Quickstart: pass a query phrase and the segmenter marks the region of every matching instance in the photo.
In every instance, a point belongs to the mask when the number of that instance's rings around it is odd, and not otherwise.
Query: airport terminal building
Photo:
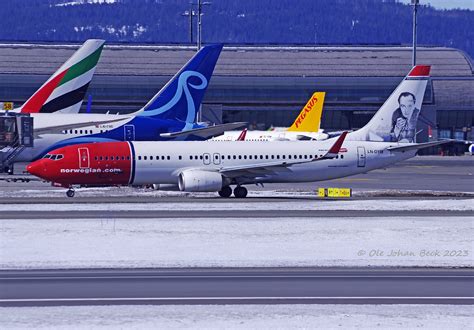
[[[321,127],[328,131],[336,131],[360,128],[367,122],[408,72],[411,66],[411,48],[399,46],[326,46],[322,47],[300,46],[226,46],[223,51],[217,65],[203,104],[203,120],[214,122],[248,121],[251,128],[265,129],[274,126],[289,126],[314,91],[326,91],[326,96]],[[88,93],[93,112],[127,113],[141,108],[195,52],[195,48],[189,46],[121,45],[107,45],[104,50]],[[432,65],[431,80],[427,89],[421,114],[418,141],[441,138],[473,140],[474,112],[474,66],[469,56],[457,49],[438,47],[418,47],[417,63]],[[13,101],[18,107],[77,49],[78,45],[32,44],[11,44],[0,44],[0,101]],[[448,153],[462,153],[468,146],[455,145],[445,147]],[[86,111],[86,100],[82,111]]]

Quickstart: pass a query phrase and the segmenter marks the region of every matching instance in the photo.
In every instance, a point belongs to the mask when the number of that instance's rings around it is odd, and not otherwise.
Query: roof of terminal
[[[397,46],[334,46],[328,47],[294,46],[225,46],[216,67],[214,75],[227,76],[281,76],[286,77],[317,76],[404,76],[411,68],[411,47]],[[106,45],[96,71],[97,75],[174,75],[179,69],[196,51],[189,46],[117,45]],[[0,44],[0,73],[23,74],[42,74],[49,75],[61,65],[80,45],[68,45],[9,43]],[[417,63],[432,65],[431,76],[436,77],[473,77],[473,66],[469,57],[460,50],[441,47],[418,47]]]

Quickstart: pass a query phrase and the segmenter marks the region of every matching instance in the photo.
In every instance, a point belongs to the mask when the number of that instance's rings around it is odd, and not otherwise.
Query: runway
[[[248,218],[266,218],[270,219],[277,218],[287,218],[291,217],[296,218],[351,218],[355,216],[369,218],[377,220],[388,217],[411,217],[415,216],[424,217],[440,216],[453,217],[474,217],[474,212],[470,211],[456,210],[398,210],[394,211],[386,210],[358,210],[356,214],[353,210],[278,210],[278,212],[270,210],[188,210],[184,211],[180,210],[147,210],[113,211],[108,210],[105,219],[169,219],[192,218],[223,219]],[[39,220],[58,219],[94,219],[101,218],[98,211],[91,210],[71,211],[25,211],[20,210],[16,211],[2,211],[0,219],[35,219]]]
[[[101,305],[146,304],[260,304],[316,303],[329,304],[342,303],[349,304],[474,304],[474,271],[470,269],[415,269],[299,268],[268,268],[224,269],[121,269],[99,270],[54,270],[0,271],[0,306]]]

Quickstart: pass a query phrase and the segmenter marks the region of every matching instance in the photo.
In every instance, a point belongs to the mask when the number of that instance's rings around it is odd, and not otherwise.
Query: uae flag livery
[[[91,39],[86,41],[73,55],[70,59],[63,64],[21,107],[21,113],[50,113],[54,112],[71,113],[78,113],[82,104],[87,89],[94,73],[104,45],[104,40]]]

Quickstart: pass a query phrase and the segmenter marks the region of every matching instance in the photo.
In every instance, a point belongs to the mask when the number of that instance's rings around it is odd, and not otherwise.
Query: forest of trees
[[[212,5],[204,7],[203,26],[203,39],[205,43],[218,42],[229,44],[411,44],[412,15],[411,6],[392,0],[212,0]],[[68,41],[81,42],[88,38],[103,38],[109,42],[154,43],[189,43],[189,19],[181,14],[190,8],[189,0],[119,0],[115,3],[90,4],[72,5],[57,5],[72,2],[76,0],[1,0],[0,40],[9,41]],[[460,48],[474,58],[474,10],[440,10],[423,5],[419,10],[419,44]]]

